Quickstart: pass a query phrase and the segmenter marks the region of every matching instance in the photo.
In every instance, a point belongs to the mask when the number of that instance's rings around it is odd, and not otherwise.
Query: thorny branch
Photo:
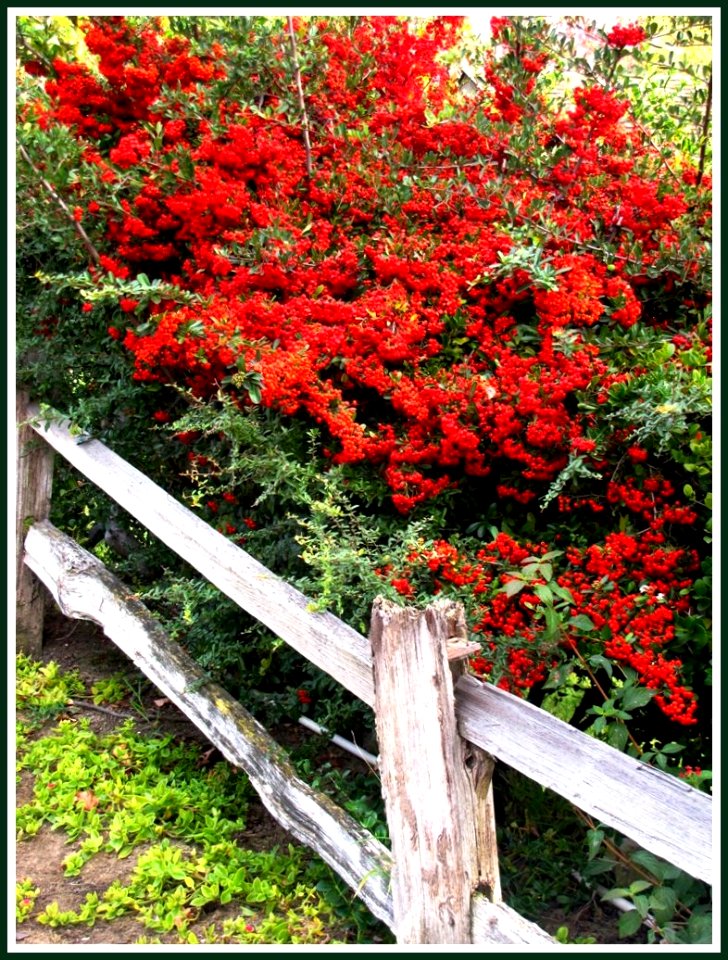
[[[18,30],[17,37],[20,43],[29,54],[36,60],[42,63],[47,69],[51,69],[51,62],[44,54],[37,50],[30,44],[25,36]]]
[[[304,97],[301,76],[300,65],[298,59],[296,42],[292,16],[288,16],[287,18],[292,60],[293,64],[298,97],[299,106],[301,111],[303,136],[306,154],[306,168],[308,177],[311,178],[313,174],[312,153],[309,129],[309,124]]]
[[[703,119],[700,152],[699,157],[698,172],[696,182],[697,187],[701,184],[704,173],[706,161],[706,154],[711,114],[713,74],[711,69],[709,77],[705,111]]]
[[[49,182],[43,177],[38,168],[34,163],[22,144],[18,146],[20,154],[37,175],[41,183],[64,213],[72,224],[90,256],[96,265],[100,265],[100,257],[98,252],[92,243],[81,224],[75,220],[72,212],[64,201]]]

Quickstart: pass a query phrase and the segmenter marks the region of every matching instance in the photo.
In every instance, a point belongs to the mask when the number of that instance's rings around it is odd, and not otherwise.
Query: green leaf
[[[669,878],[673,879],[682,872],[676,867],[659,858],[651,852],[644,850],[638,850],[630,855],[631,862],[646,870],[657,879],[661,881]]]
[[[588,859],[592,861],[601,848],[602,843],[605,837],[604,830],[597,828],[587,830]]]
[[[595,625],[589,617],[583,614],[578,614],[577,616],[569,618],[567,622],[568,626],[576,627],[578,629],[588,631],[595,629]],[[591,658],[590,663],[594,658]],[[600,658],[603,660],[606,658]]]
[[[558,612],[551,607],[545,607],[544,611],[546,623],[546,633],[547,639],[552,640],[556,638],[561,630],[561,620]]]
[[[609,677],[611,677],[613,668],[610,661],[602,655],[596,654],[587,659],[590,665],[596,668],[603,668]]]
[[[642,919],[636,909],[623,913],[619,919],[618,928],[618,934],[620,938],[625,938],[633,935],[638,931],[642,923]]]
[[[624,687],[621,699],[623,709],[628,710],[632,710],[644,706],[649,703],[655,694],[655,691],[640,687],[630,687]]]
[[[712,916],[708,914],[693,914],[688,922],[687,929],[690,943],[712,943]]]
[[[642,919],[646,918],[649,911],[649,898],[642,894],[633,895],[633,902],[637,911]]]
[[[574,602],[574,598],[572,594],[567,588],[563,587],[553,581],[549,586],[553,593],[560,598],[568,603],[573,604]]]
[[[615,887],[606,890],[600,894],[601,900],[606,901],[629,896],[629,889],[624,887]]]
[[[649,907],[655,918],[659,924],[664,925],[672,919],[675,913],[677,905],[677,895],[672,887],[661,886],[655,889],[652,893],[649,899]]]
[[[636,894],[641,893],[653,886],[651,882],[644,880],[639,880],[639,879],[632,882],[629,887],[628,895],[633,896]]]
[[[552,604],[554,598],[552,590],[549,586],[542,584],[534,584],[533,591],[538,598],[545,604]]]
[[[542,557],[541,560],[550,560],[562,555],[564,551],[558,550],[547,551]]]
[[[584,865],[584,877],[592,877],[612,872],[614,868],[614,862],[610,859],[596,859]]]
[[[616,723],[609,726],[607,741],[613,747],[623,752],[628,740],[628,731],[624,723]]]
[[[501,592],[503,592],[509,597],[513,597],[526,587],[526,582],[523,580],[515,579],[509,581],[501,588]]]

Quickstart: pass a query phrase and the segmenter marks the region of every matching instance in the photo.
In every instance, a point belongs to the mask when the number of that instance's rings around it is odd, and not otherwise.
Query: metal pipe
[[[349,741],[335,734],[330,735],[328,730],[315,722],[306,716],[299,716],[299,723],[313,732],[322,735],[329,736],[330,741],[355,756],[374,767],[378,767],[379,761],[377,757]]]

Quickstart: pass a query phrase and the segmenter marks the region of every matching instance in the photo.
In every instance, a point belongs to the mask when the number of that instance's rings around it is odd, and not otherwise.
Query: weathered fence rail
[[[682,781],[598,741],[534,706],[490,685],[486,686],[465,676],[457,685],[456,707],[461,735],[542,785],[553,790],[587,813],[631,838],[641,846],[707,883],[712,883],[712,798]]]
[[[694,876],[712,882],[712,797],[588,736],[518,698],[466,675],[462,663],[469,650],[462,614],[453,605],[437,604],[425,611],[404,610],[382,602],[374,606],[369,640],[326,612],[311,612],[307,598],[213,529],[96,439],[78,444],[69,424],[30,405],[18,414],[49,445],[229,597],[375,710],[383,788],[392,843],[392,853],[338,807],[302,782],[257,721],[216,684],[203,684],[200,670],[145,609],[99,561],[45,521],[51,485],[32,492],[33,472],[18,472],[18,550],[24,566],[43,582],[67,616],[96,620],[115,643],[203,730],[230,762],[245,769],[272,815],[338,871],[375,914],[405,943],[553,943],[549,935],[500,901],[491,777],[495,757],[572,801],[576,806]],[[26,606],[19,610],[18,644],[33,633],[26,622],[39,612]],[[20,434],[20,464],[28,454],[39,457],[25,434]]]

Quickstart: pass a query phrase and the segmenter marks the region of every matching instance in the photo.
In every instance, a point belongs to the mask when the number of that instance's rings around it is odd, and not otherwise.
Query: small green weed
[[[16,884],[16,918],[18,923],[22,923],[29,915],[33,909],[40,890],[31,879],[26,878]]]
[[[590,936],[584,937],[576,937],[573,939],[570,938],[569,929],[567,926],[560,926],[554,935],[557,942],[563,944],[592,944],[597,942],[595,938]]]
[[[115,674],[111,677],[98,681],[91,686],[91,691],[93,698],[93,703],[97,705],[107,704],[118,704],[129,695],[129,687],[124,674]]]
[[[57,664],[52,662],[44,665],[35,662],[23,654],[19,654],[16,659],[16,698],[18,709],[22,714],[22,731],[26,732],[40,727],[49,719],[54,718],[64,711],[70,699],[74,696],[84,692],[84,686],[77,672],[61,673]]]
[[[20,837],[36,832],[44,822],[67,833],[71,839],[91,840],[94,847],[100,834],[104,836],[103,849],[125,858],[139,843],[154,841],[163,836],[184,837],[195,842],[217,841],[245,828],[244,814],[249,794],[248,781],[225,763],[205,772],[198,770],[199,751],[173,742],[171,737],[151,739],[138,736],[131,721],[126,721],[111,734],[101,738],[91,730],[89,719],[62,720],[49,736],[28,745],[19,765],[35,774],[34,800],[17,810],[17,824]],[[79,853],[66,868],[78,873],[85,855]],[[81,846],[89,856],[95,851],[87,844]]]

